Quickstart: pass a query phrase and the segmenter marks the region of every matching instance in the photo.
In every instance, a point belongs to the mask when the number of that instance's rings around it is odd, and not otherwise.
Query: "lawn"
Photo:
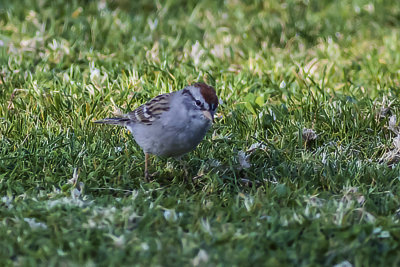
[[[0,266],[228,266],[400,266],[400,4],[398,0],[376,1],[357,0],[335,1],[298,0],[244,1],[121,0],[107,1],[18,0],[0,2]],[[144,181],[144,155],[127,130],[107,125],[96,125],[93,121],[132,110],[158,94],[182,89],[185,85],[199,81],[214,85],[221,101],[213,127],[196,150],[182,157],[194,184],[186,183],[182,163],[174,159],[152,157],[150,172],[157,173],[150,183]]]

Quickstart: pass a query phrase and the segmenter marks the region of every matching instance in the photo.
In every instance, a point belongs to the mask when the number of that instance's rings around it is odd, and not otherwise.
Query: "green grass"
[[[400,167],[397,163],[400,153],[397,136],[400,113],[400,5],[397,0],[385,1],[207,1],[108,1],[26,1],[0,2],[0,265],[4,266],[130,266],[134,265],[267,266],[329,266],[337,264],[359,266],[398,266],[400,262]],[[125,129],[91,123],[117,111],[128,112],[158,94],[177,90],[196,81],[205,81],[215,87],[223,103],[219,108],[215,124],[198,148],[184,157],[191,177],[196,177],[194,185],[186,184],[181,164],[172,159],[152,158],[151,172],[159,172],[151,183],[143,182],[144,154]],[[303,140],[303,129],[312,129],[317,135],[316,140]]]

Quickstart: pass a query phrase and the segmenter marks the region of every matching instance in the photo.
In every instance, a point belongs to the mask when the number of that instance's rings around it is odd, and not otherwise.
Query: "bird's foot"
[[[159,174],[159,171],[157,171],[153,173],[150,174],[148,171],[146,171],[144,177],[145,175],[145,180],[146,182],[150,182],[154,180],[152,179]]]

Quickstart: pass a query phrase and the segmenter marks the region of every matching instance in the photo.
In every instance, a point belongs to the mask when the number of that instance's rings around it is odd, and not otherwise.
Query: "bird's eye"
[[[201,101],[200,100],[196,100],[196,102],[195,102],[197,106],[200,106],[201,105]]]

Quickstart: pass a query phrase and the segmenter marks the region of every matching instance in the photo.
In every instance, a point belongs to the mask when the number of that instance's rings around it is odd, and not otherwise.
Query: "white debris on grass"
[[[241,169],[247,169],[251,167],[251,165],[249,161],[249,159],[250,155],[246,155],[246,153],[242,150],[241,149],[238,153],[238,159],[240,166]]]
[[[195,66],[199,65],[201,62],[201,58],[202,56],[205,52],[201,45],[199,41],[196,41],[196,42],[191,48],[190,56],[187,57],[193,58],[192,59]]]
[[[79,196],[80,198],[82,192],[76,188],[75,188],[71,191],[71,195],[72,199],[79,199]]]
[[[311,196],[304,196],[304,199],[307,204],[307,206],[322,208],[326,201],[324,199],[320,198],[317,197],[317,195],[313,195]]]
[[[208,161],[210,166],[213,167],[219,167],[221,166],[221,162],[219,160],[215,159],[209,159],[209,161]]]
[[[353,266],[349,261],[345,260],[346,261],[343,261],[335,265],[332,266],[334,267],[353,267]]]
[[[282,89],[286,88],[286,84],[284,80],[280,83],[280,87],[279,85],[280,89]]]
[[[314,130],[313,129],[309,129],[305,128],[302,131],[302,137],[304,142],[309,143],[311,141],[312,141],[316,140],[318,136]]]
[[[210,223],[209,223],[208,219],[204,218],[200,220],[200,227],[202,231],[210,235],[211,236],[213,235],[211,229]]]
[[[250,147],[246,152],[248,153],[252,153],[256,150],[259,149],[264,150],[266,149],[266,145],[264,143],[258,142],[257,143],[253,143]]]
[[[118,236],[110,234],[106,234],[104,235],[110,237],[113,241],[114,246],[118,248],[123,248],[125,246],[126,242],[125,236],[123,235]]]
[[[166,209],[163,214],[165,219],[169,222],[176,222],[178,218],[177,214],[176,214],[175,210],[171,209]]]
[[[78,177],[79,176],[78,173],[78,169],[76,168],[73,169],[73,174],[71,179],[69,179],[67,183],[70,184],[75,185],[77,183]]]
[[[146,251],[149,250],[150,247],[149,246],[147,243],[143,242],[142,244],[141,242],[141,246],[142,250]]]
[[[358,188],[356,187],[349,187],[345,186],[343,190],[344,194],[342,198],[342,201],[347,203],[351,202],[355,200],[359,205],[363,205],[365,201],[365,197],[362,194],[358,193]]]
[[[140,217],[135,211],[133,207],[129,206],[123,207],[122,210],[113,206],[99,207],[101,206],[92,206],[90,212],[87,216],[87,221],[81,225],[82,227],[88,229],[108,229],[113,226],[117,224],[122,224],[127,225],[125,226],[129,228],[135,226],[137,222]]]
[[[345,215],[355,211],[359,214],[359,218],[364,221],[368,223],[374,223],[376,220],[375,216],[368,212],[364,206],[365,198],[362,194],[358,192],[358,187],[345,186],[342,191],[344,196],[339,200],[334,200],[333,203],[336,208],[336,213],[335,211],[333,221],[337,226],[342,226]]]
[[[147,22],[151,31],[153,32],[157,27],[158,23],[158,19],[156,18],[153,20],[152,21],[149,17],[147,20]]]
[[[92,213],[89,217],[87,223],[83,223],[81,227],[88,229],[103,229],[105,228],[114,222],[116,215],[117,209],[114,207],[94,207],[92,211]]]
[[[195,258],[193,258],[192,262],[193,266],[197,266],[202,265],[205,263],[207,263],[209,258],[207,252],[204,250],[202,249],[201,248]]]
[[[381,156],[380,162],[384,162],[390,166],[392,166],[400,161],[400,127],[398,126],[397,119],[396,115],[393,115],[389,117],[388,128],[390,130],[397,135],[394,137],[392,142],[393,148],[388,151]]]
[[[399,133],[399,128],[397,124],[397,119],[396,115],[393,115],[389,117],[388,125],[388,129],[392,131],[396,134],[398,135]]]
[[[27,222],[31,229],[35,229],[33,230],[40,229],[47,229],[47,225],[46,224],[41,222],[37,222],[35,218],[24,218],[24,221]]]
[[[55,207],[62,206],[68,206],[85,207],[90,205],[94,202],[92,201],[86,201],[83,199],[66,197],[62,197],[64,198],[61,198],[53,200],[48,200],[46,204],[47,204],[48,208],[51,209]]]
[[[377,235],[380,238],[389,238],[391,236],[389,231],[382,230],[382,228],[381,227],[377,227],[373,229],[373,234]]]
[[[247,211],[250,212],[251,212],[254,207],[255,207],[255,203],[254,198],[253,196],[245,196],[244,200],[244,204]]]
[[[13,207],[13,203],[12,205],[13,199],[13,197],[5,196],[4,195],[1,199],[1,200],[5,205],[8,209],[14,208]]]
[[[230,57],[230,50],[222,44],[217,44],[212,48],[211,49],[210,53],[217,58],[222,59],[226,58],[225,57],[225,56]]]
[[[250,148],[245,151],[244,150],[240,150],[238,153],[239,169],[247,169],[251,167],[250,158],[250,156],[258,149],[266,150],[266,145],[260,142],[256,142],[258,143],[253,143],[250,147]]]

